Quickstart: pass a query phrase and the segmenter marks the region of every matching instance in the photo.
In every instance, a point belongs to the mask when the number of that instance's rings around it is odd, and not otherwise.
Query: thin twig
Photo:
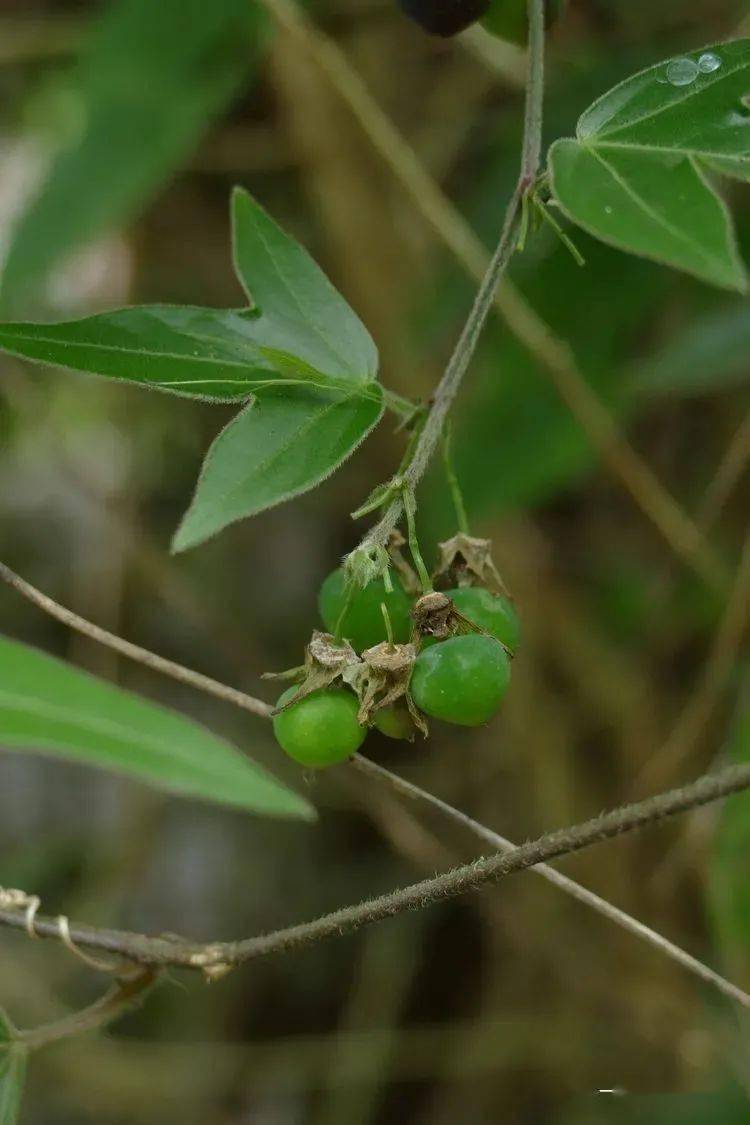
[[[51,1043],[105,1027],[119,1018],[126,1012],[141,1004],[158,979],[158,972],[147,966],[116,981],[104,995],[84,1009],[55,1021],[33,1029],[17,1032],[14,1038],[33,1050]]]
[[[495,297],[495,307],[511,331],[537,359],[614,477],[621,482],[673,551],[713,587],[723,588],[726,578],[723,567],[697,527],[656,476],[652,469],[629,443],[578,368],[570,348],[550,328],[506,277]],[[263,0],[278,24],[302,43],[356,117],[374,147],[404,189],[419,212],[469,276],[478,281],[485,275],[487,254],[480,239],[438,185],[417,156],[413,148],[380,107],[339,46],[319,30],[294,0]]]
[[[629,932],[642,939],[695,975],[745,1007],[750,1007],[750,995],[656,931],[547,864],[541,863],[532,867],[531,871]],[[431,807],[504,853],[513,853],[517,845],[453,806],[357,753],[352,763],[354,769],[368,778],[380,781],[396,793]]]
[[[100,627],[61,605],[26,581],[5,564],[0,562],[0,579],[29,601],[70,628],[136,662],[231,704],[264,718],[270,717],[272,709],[270,705],[249,695],[134,644]]]
[[[543,865],[534,868],[539,874],[631,932],[643,937],[704,979],[712,982],[727,995],[735,995],[739,990],[663,937],[641,923],[556,871]],[[366,759],[356,756],[352,764],[360,773],[367,773],[387,782],[392,789],[433,806],[468,828],[477,836],[500,848],[514,848],[510,842],[430,793],[417,787]],[[83,620],[23,580],[6,566],[0,563],[0,577],[44,611],[73,628],[81,628],[85,635],[107,645],[112,640],[117,642],[117,651],[139,660],[143,651]],[[219,691],[214,691],[215,682],[169,661],[157,663],[162,659],[148,652],[147,666],[172,675],[172,669],[179,669],[178,679],[231,703],[243,700],[240,705],[262,717],[270,717],[270,707],[260,710],[254,706],[261,702],[219,683]],[[55,924],[59,936],[59,920]]]
[[[406,491],[414,493],[426,470],[443,431],[448,414],[474,354],[493,303],[498,286],[516,249],[522,203],[532,187],[538,173],[540,159],[544,85],[544,0],[528,0],[529,22],[528,72],[521,167],[517,184],[507,208],[497,246],[485,271],[474,302],[457,343],[432,398],[430,408],[408,464],[401,475]],[[363,536],[360,547],[366,550],[385,547],[405,508],[402,491],[389,505],[379,522]]]
[[[176,938],[153,937],[133,932],[103,929],[86,925],[70,925],[70,937],[79,946],[118,953],[132,962],[150,965],[171,965],[218,973],[258,957],[299,948],[342,935],[409,910],[425,908],[435,902],[479,889],[499,879],[681,814],[750,788],[750,766],[744,763],[704,776],[689,785],[607,812],[583,823],[543,836],[506,854],[497,853],[378,897],[338,910],[312,921],[240,941],[198,944]],[[55,918],[36,916],[34,926],[36,936],[59,938],[59,925]],[[24,931],[27,922],[22,911],[0,910],[0,924]]]

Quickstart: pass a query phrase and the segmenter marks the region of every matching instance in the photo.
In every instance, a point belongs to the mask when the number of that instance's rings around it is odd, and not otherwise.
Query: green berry
[[[497,639],[513,653],[517,649],[520,635],[520,621],[514,605],[507,596],[494,594],[484,587],[462,587],[446,591],[447,596],[452,600],[457,611],[475,625]]]
[[[360,748],[366,736],[366,729],[357,722],[358,704],[356,697],[348,690],[337,688],[327,688],[314,691],[273,718],[273,726],[276,739],[288,755],[303,766],[310,768],[323,768],[346,760]],[[299,689],[294,686],[285,691],[278,700],[277,707],[282,707]]]
[[[460,725],[473,726],[487,722],[496,711],[508,688],[510,680],[510,664],[504,648],[494,638],[478,634],[465,634],[448,639],[421,651],[415,663],[410,685],[412,698],[419,708],[429,716]]]
[[[377,730],[389,738],[399,740],[413,740],[415,732],[415,726],[406,708],[396,705],[375,711],[372,718],[373,723]]]
[[[355,590],[341,622],[340,633],[359,653],[388,639],[380,603],[387,605],[395,643],[406,643],[411,635],[410,599],[394,576],[392,592],[387,592],[382,578],[373,581],[363,588]],[[340,567],[331,573],[323,583],[319,596],[319,608],[322,619],[328,631],[334,633],[346,605],[348,593],[346,574]]]

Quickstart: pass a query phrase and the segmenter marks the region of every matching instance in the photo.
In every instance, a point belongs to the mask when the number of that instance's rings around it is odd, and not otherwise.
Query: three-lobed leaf
[[[376,380],[378,353],[366,328],[306,251],[279,227],[245,191],[236,190],[232,206],[233,249],[236,271],[254,307],[238,311],[169,306],[129,308],[58,324],[0,323],[0,350],[32,360],[186,396],[217,401],[253,401],[221,434],[208,454],[192,504],[175,538],[175,550],[195,545],[231,523],[302,493],[325,479],[349,456],[383,414],[383,393]]]
[[[195,546],[231,524],[308,490],[326,478],[352,453],[382,416],[383,398],[379,383],[345,390],[326,390],[298,386],[293,394],[282,384],[266,391],[237,415],[217,437],[205,460],[194,498],[174,540],[173,549],[179,551]]]
[[[549,166],[553,195],[561,208],[575,223],[614,246],[673,265],[719,286],[745,291],[748,278],[738,254],[730,216],[706,177],[708,170],[747,180],[750,163],[750,39],[712,46],[651,67],[620,84],[595,102],[579,119],[576,138],[559,140],[550,149]]]
[[[315,815],[309,804],[227,743],[193,721],[100,680],[39,651],[4,637],[0,637],[0,745],[14,749],[37,751],[117,772],[167,791],[273,816],[308,817]]]
[[[257,202],[244,189],[236,188],[233,194],[232,208],[233,256],[237,275],[254,307],[260,314],[252,323],[252,338],[273,353],[295,357],[317,371],[335,378],[366,382],[377,378],[378,353],[369,333],[355,313],[304,248],[282,230]]]

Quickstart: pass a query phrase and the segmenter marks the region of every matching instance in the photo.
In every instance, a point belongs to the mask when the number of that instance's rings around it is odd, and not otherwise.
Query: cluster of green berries
[[[455,610],[481,632],[468,632],[442,639],[423,636],[408,687],[414,704],[427,716],[463,726],[476,726],[487,722],[497,710],[510,684],[510,659],[519,641],[519,619],[511,600],[482,587],[468,586],[445,591]],[[307,768],[322,768],[348,759],[360,748],[368,731],[358,720],[359,707],[356,695],[342,686],[315,690],[274,717],[274,732],[279,743],[289,756]],[[386,607],[394,643],[408,643],[414,628],[412,613],[414,601],[394,576],[390,591],[379,578],[350,596],[344,571],[338,568],[323,583],[319,596],[320,615],[328,631],[340,633],[360,653],[388,640],[382,606]],[[395,706],[374,711],[373,726],[391,738],[408,738],[414,729],[406,709]],[[295,686],[282,693],[276,708],[282,708],[299,689]]]

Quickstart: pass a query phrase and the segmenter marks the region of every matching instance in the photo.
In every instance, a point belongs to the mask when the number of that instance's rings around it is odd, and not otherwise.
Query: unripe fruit
[[[502,645],[492,637],[476,634],[468,634],[453,637],[423,650],[416,660],[410,683],[410,692],[415,703],[424,713],[432,717],[460,725],[473,726],[487,722],[496,711],[509,686],[510,678],[510,663]]]
[[[380,603],[386,603],[395,643],[407,643],[411,632],[410,599],[394,576],[392,592],[387,592],[382,578],[373,581],[363,588],[354,591],[341,623],[340,634],[360,653],[388,639]],[[334,633],[346,604],[348,593],[346,575],[340,567],[328,576],[321,587],[318,600],[321,617],[329,632]]]
[[[516,650],[520,636],[520,623],[516,609],[510,599],[503,595],[494,594],[484,587],[462,587],[446,591],[447,596],[452,600],[457,611],[475,625],[498,640],[512,652]]]
[[[373,724],[380,733],[392,739],[401,740],[413,740],[416,728],[406,708],[395,705],[375,711],[372,717]]]
[[[357,722],[358,704],[356,697],[349,691],[337,687],[316,690],[273,718],[273,729],[277,740],[286,753],[300,764],[308,768],[323,768],[346,760],[360,748],[366,736],[366,729]],[[285,691],[278,700],[277,707],[282,707],[299,689],[294,686]]]

